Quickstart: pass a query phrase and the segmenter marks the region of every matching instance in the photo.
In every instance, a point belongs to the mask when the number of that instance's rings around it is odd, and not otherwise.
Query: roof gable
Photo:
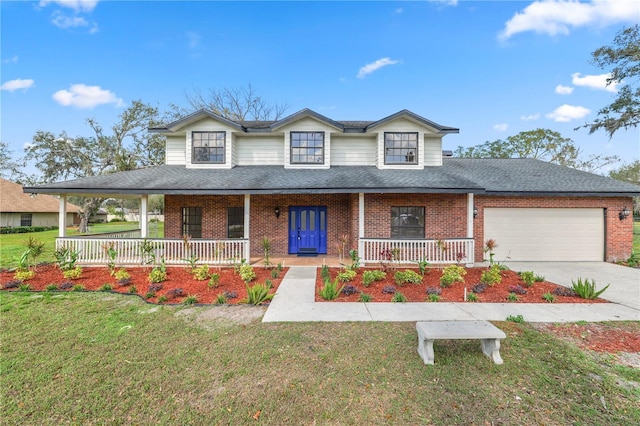
[[[444,134],[453,133],[459,133],[459,129],[441,125],[416,114],[406,109],[404,109],[396,113],[377,121],[373,122],[366,126],[365,131],[370,131],[375,128],[399,119],[402,118],[407,119],[417,124],[429,127],[433,129],[438,133]]]
[[[149,131],[159,133],[171,133],[176,132],[191,124],[195,123],[205,118],[209,118],[234,128],[240,131],[247,131],[244,127],[236,122],[221,116],[205,109],[202,109],[193,113],[171,123],[164,127],[151,128]]]
[[[301,119],[309,117],[326,124],[340,131],[344,131],[344,125],[340,123],[307,108],[306,108],[289,116],[270,125],[270,130],[276,130]]]

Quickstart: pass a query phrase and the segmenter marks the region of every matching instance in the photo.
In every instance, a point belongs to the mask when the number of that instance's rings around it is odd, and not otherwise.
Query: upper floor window
[[[291,132],[291,164],[324,164],[324,132]]]
[[[192,163],[212,163],[221,164],[225,162],[225,146],[226,132],[205,132],[197,131],[192,133]]]
[[[418,164],[418,133],[411,133],[399,132],[389,133],[385,132],[384,137],[385,160],[385,164]]]

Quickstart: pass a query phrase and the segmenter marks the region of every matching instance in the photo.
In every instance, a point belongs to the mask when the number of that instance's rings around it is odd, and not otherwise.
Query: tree
[[[637,185],[640,185],[640,159],[628,164],[625,164],[616,169],[610,171],[609,176],[615,179]],[[633,197],[634,207],[634,211],[640,214],[640,197]]]
[[[206,94],[199,90],[194,90],[191,92],[185,92],[185,97],[189,107],[187,108],[172,105],[174,118],[178,118],[201,109],[206,109],[226,118],[234,121],[257,120],[277,120],[281,118],[288,107],[286,104],[273,104],[268,102],[258,95],[253,87],[250,84],[246,86],[238,88],[225,88],[221,90],[210,89]]]
[[[612,46],[604,46],[599,48],[592,53],[592,63],[603,69],[613,67],[607,80],[607,85],[615,83],[623,84],[613,102],[599,111],[598,116],[594,121],[583,126],[589,128],[590,134],[603,128],[611,138],[617,130],[635,128],[640,124],[640,88],[637,84],[640,76],[640,28],[638,24],[623,29],[616,34]]]
[[[529,131],[524,131],[509,137],[504,140],[488,141],[483,144],[466,148],[461,146],[455,150],[454,155],[463,158],[532,158],[591,172],[595,171],[605,166],[619,161],[618,156],[607,156],[593,155],[585,159],[581,158],[580,148],[576,146],[570,138],[565,138],[558,132],[547,129],[537,129]]]
[[[34,162],[36,167],[42,174],[42,180],[46,182],[102,175],[119,171],[131,170],[140,166],[156,165],[164,162],[163,141],[160,137],[145,135],[147,128],[158,124],[158,109],[135,100],[118,118],[117,122],[111,127],[112,135],[106,135],[100,125],[95,119],[90,118],[86,121],[93,131],[94,136],[70,138],[64,131],[57,136],[50,132],[38,131],[34,136],[31,144],[26,151],[25,160]],[[77,201],[82,207],[81,222],[79,228],[80,232],[87,232],[88,221],[101,205],[103,198],[83,197]],[[127,145],[128,138],[134,141]]]
[[[13,159],[13,152],[9,147],[7,143],[0,141],[0,177],[4,179],[15,181],[20,181],[24,176],[20,169],[25,165]]]

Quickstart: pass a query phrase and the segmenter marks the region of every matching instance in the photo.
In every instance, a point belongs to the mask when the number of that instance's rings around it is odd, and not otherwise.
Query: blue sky
[[[139,99],[165,110],[170,103],[185,104],[184,91],[231,88],[251,85],[268,101],[288,104],[287,114],[307,107],[336,120],[377,120],[405,108],[441,124],[460,128],[460,134],[446,136],[444,149],[475,145],[538,128],[550,128],[575,141],[585,154],[618,155],[628,162],[640,158],[640,129],[618,132],[610,141],[604,131],[589,135],[586,128],[575,132],[574,128],[595,118],[598,110],[613,100],[616,87],[603,87],[606,72],[590,64],[591,51],[610,43],[621,28],[640,22],[640,2],[628,0],[558,1],[283,2],[177,2],[72,0],[68,1],[1,1],[1,137],[17,157],[38,129],[75,136],[92,136],[84,119],[93,117],[108,129],[131,101]]]

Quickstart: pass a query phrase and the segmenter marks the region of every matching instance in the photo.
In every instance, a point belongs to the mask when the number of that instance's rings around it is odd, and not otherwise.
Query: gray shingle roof
[[[286,169],[282,166],[238,166],[231,169],[192,169],[177,165],[167,165],[26,188],[24,192],[49,193],[105,194],[217,194],[320,193],[369,193],[386,192],[409,193],[468,193],[509,195],[640,196],[640,187],[608,178],[532,159],[473,159],[445,158],[443,166],[427,167],[423,170],[380,170],[373,166],[338,166],[327,169]]]

